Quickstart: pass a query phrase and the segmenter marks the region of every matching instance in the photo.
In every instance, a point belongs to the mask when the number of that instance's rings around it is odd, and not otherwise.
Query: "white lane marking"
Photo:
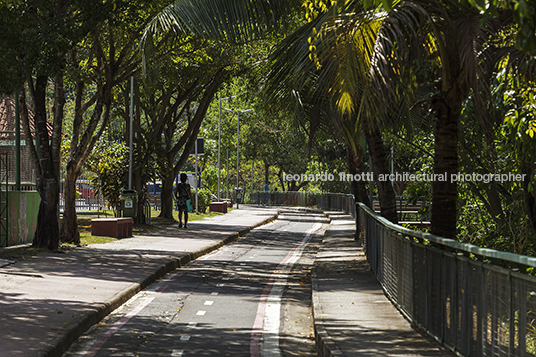
[[[173,350],[171,354],[171,357],[182,357],[184,352],[184,350]]]
[[[207,301],[209,300],[205,301],[204,305],[209,306],[213,305],[214,301]]]
[[[129,320],[135,316],[148,305],[161,293],[166,289],[170,281],[185,274],[187,272],[185,271],[179,271],[173,274],[169,277],[169,281],[162,284],[159,288],[155,290],[153,294],[148,295],[139,305],[124,316],[102,335],[99,339],[95,341],[91,347],[85,354],[86,357],[93,357],[97,354],[100,349],[109,338],[127,324]]]
[[[180,340],[182,341],[186,341],[190,340],[191,336],[189,335],[181,335]]]
[[[298,261],[311,238],[313,233],[322,227],[321,222],[315,222],[315,224],[307,231],[302,241],[294,246],[294,247],[280,263],[270,277],[270,281],[265,287],[261,296],[251,336],[250,349],[250,355],[253,357],[280,357],[281,353],[279,347],[279,333],[281,310],[281,299],[287,280],[286,278],[292,269],[293,265]]]
[[[206,313],[206,311],[200,310],[195,314],[199,316],[204,316]]]
[[[187,328],[195,328],[197,326],[197,322],[190,322],[187,326]]]
[[[216,292],[213,292],[212,291],[211,296],[216,296],[220,293]]]
[[[225,285],[223,284],[217,284],[217,287],[222,287]]]

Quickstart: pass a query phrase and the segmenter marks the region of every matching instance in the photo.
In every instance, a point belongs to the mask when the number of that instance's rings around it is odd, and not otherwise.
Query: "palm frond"
[[[224,40],[233,43],[241,43],[279,28],[284,24],[283,20],[298,9],[301,3],[297,0],[179,0],[166,8],[151,21],[145,30],[142,40],[142,44],[154,35],[171,31],[177,34],[191,34],[209,39]]]

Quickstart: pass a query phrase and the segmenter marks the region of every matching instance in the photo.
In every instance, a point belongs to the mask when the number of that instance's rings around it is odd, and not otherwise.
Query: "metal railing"
[[[446,346],[464,356],[536,356],[536,258],[483,248],[408,229],[391,223],[361,203],[357,203],[353,208],[348,209],[346,200],[353,201],[349,196],[333,194],[320,195],[281,192],[277,193],[252,193],[255,203],[291,205],[295,202],[324,209],[341,209],[351,214],[357,210],[357,237],[362,240],[369,263],[377,278],[392,301],[408,319]]]
[[[145,224],[151,225],[151,215],[152,207],[148,199],[145,199],[143,202],[143,207],[145,219]]]
[[[96,211],[105,209],[105,205],[106,203],[104,198],[100,193],[95,192],[91,184],[91,180],[87,174],[83,174],[77,179],[75,184],[78,194],[78,196],[75,201],[75,205],[76,211]],[[60,183],[60,197],[59,202],[60,210],[64,210],[65,201],[64,194],[65,184],[63,180]]]
[[[288,191],[259,192],[255,191],[250,193],[249,199],[249,203],[256,204],[290,206],[311,207],[317,207],[326,210],[337,210],[344,211],[352,215],[355,215],[355,201],[353,195],[324,193],[315,193]]]
[[[410,320],[448,347],[465,356],[536,356],[536,278],[532,274],[536,264],[536,258],[482,248],[421,232],[413,231],[391,223],[373,212],[363,204],[358,203],[358,236],[363,239],[366,254],[371,268],[391,299]]]

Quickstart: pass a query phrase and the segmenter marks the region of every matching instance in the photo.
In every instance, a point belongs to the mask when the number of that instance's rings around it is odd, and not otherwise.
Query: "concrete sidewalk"
[[[316,345],[319,356],[359,356],[364,357],[395,356],[399,357],[412,356],[456,356],[429,337],[413,329],[410,324],[400,313],[385,295],[379,283],[370,269],[361,245],[354,239],[356,227],[353,217],[338,212],[326,212],[331,219],[331,225],[325,235],[312,272],[313,306]]]
[[[0,357],[21,356],[61,356],[76,338],[143,288],[168,272],[245,234],[253,228],[275,219],[278,214],[277,209],[241,206],[240,210],[234,210],[227,214],[200,221],[189,222],[188,229],[179,229],[177,224],[147,235],[120,240],[112,243],[69,249],[62,253],[43,253],[31,258],[0,268]]]

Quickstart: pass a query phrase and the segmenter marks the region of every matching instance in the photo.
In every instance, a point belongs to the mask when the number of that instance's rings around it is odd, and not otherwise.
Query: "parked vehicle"
[[[155,181],[157,182],[152,182],[147,184],[148,189],[148,193],[151,194],[157,193],[161,193],[162,188],[162,184],[161,181]]]
[[[80,198],[93,198],[95,197],[95,193],[91,187],[91,185],[89,181],[77,181],[76,183],[77,191],[79,192]]]

